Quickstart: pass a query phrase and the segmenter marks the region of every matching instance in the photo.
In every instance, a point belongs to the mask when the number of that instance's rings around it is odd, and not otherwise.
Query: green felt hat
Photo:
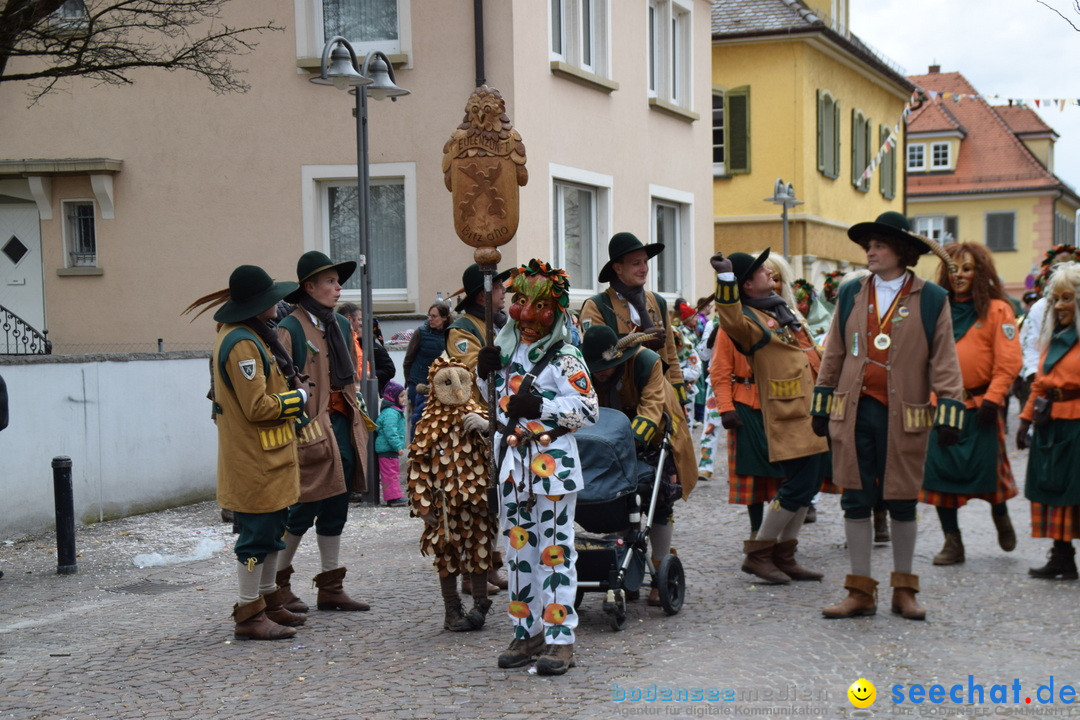
[[[630,334],[620,339],[612,328],[606,325],[593,325],[585,332],[579,348],[591,375],[621,365],[626,362],[636,354],[638,350],[637,344],[643,338],[641,333]]]
[[[874,222],[864,222],[853,225],[847,231],[850,239],[860,245],[864,250],[868,248],[869,239],[875,235],[886,240],[892,239],[917,250],[918,254],[924,254],[932,252],[933,248],[922,238],[912,232],[907,218],[901,213],[894,211],[886,211],[878,216]]]
[[[755,257],[749,254],[740,252],[733,253],[727,257],[731,261],[737,285],[740,289],[743,283],[750,279],[753,274],[764,262],[770,256],[770,248],[766,248],[759,256]]]
[[[300,287],[306,281],[321,272],[330,269],[336,269],[338,273],[338,281],[342,286],[351,277],[357,266],[356,261],[347,261],[339,263],[333,263],[327,255],[319,251],[312,250],[303,254],[297,262],[297,277]],[[299,289],[286,298],[290,302],[297,303],[302,290]]]
[[[214,321],[225,323],[239,322],[255,316],[273,306],[282,299],[298,289],[298,284],[290,281],[275,282],[262,267],[251,265],[243,265],[236,268],[229,277],[229,298],[214,314]]]
[[[648,258],[652,258],[664,250],[664,245],[660,243],[655,243],[647,245],[642,243],[636,236],[629,232],[618,232],[610,239],[608,247],[609,260],[602,268],[597,279],[603,283],[612,281],[616,276],[611,266],[626,255],[637,250],[645,250]]]

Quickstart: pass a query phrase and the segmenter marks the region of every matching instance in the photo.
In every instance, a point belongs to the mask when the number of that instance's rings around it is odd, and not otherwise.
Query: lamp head
[[[355,67],[354,54],[340,41],[336,41],[329,56],[329,66],[327,62],[327,56],[324,50],[320,76],[310,79],[313,83],[333,86],[339,89],[344,90],[354,87],[369,85],[373,82],[359,73]]]
[[[397,86],[394,80],[393,72],[382,53],[375,51],[366,63],[371,84],[367,86],[366,92],[368,96],[376,100],[381,100],[388,97],[392,99],[401,96],[410,94],[409,90]]]

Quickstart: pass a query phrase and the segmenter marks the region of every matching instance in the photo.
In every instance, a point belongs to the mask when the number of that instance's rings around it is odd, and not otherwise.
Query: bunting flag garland
[[[869,180],[883,161],[885,154],[899,146],[900,128],[901,123],[906,123],[909,116],[919,102],[928,99],[933,102],[950,101],[958,105],[965,100],[982,100],[992,105],[1001,103],[996,101],[1006,100],[1008,106],[1044,108],[1048,109],[1055,107],[1061,112],[1068,106],[1080,106],[1080,98],[1026,98],[1004,97],[996,95],[942,92],[917,88],[906,103],[900,118],[896,122],[875,156],[860,176],[860,180]],[[996,103],[989,103],[992,99]]]

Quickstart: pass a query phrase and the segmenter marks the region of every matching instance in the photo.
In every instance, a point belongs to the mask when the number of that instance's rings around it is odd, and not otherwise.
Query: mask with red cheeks
[[[508,314],[517,322],[522,342],[532,343],[549,334],[555,323],[556,313],[556,305],[549,295],[533,298],[525,295],[515,294]]]
[[[512,302],[507,314],[516,322],[521,342],[530,345],[551,334],[561,320],[568,302],[569,281],[565,271],[552,268],[546,263],[533,258],[528,264],[514,270],[508,288],[512,295]]]

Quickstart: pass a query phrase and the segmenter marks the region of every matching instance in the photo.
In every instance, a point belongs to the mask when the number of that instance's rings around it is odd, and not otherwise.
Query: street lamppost
[[[783,207],[782,215],[783,233],[783,254],[786,261],[790,262],[789,251],[788,209],[805,203],[796,199],[792,183],[785,184],[781,178],[777,178],[774,184],[774,192],[772,196],[763,200],[784,206]]]
[[[311,79],[312,84],[331,85],[356,95],[356,109],[359,256],[357,260],[360,271],[362,318],[362,347],[363,361],[359,369],[361,389],[369,414],[376,414],[378,407],[378,384],[373,372],[374,362],[374,345],[372,279],[368,261],[371,255],[370,238],[369,198],[370,178],[368,153],[367,112],[367,96],[382,100],[388,97],[393,101],[411,92],[396,85],[393,69],[386,55],[379,51],[372,51],[365,57],[361,67],[353,46],[342,36],[334,36],[326,42],[322,55],[319,76]],[[370,436],[366,450],[367,472],[373,504],[378,504],[378,484],[372,481],[377,465],[373,440]]]

